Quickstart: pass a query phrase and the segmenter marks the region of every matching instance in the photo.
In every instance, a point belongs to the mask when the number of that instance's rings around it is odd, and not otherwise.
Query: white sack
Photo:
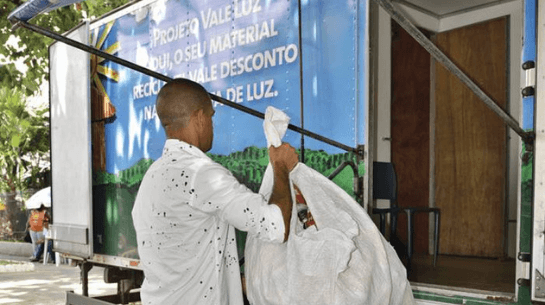
[[[406,278],[406,271],[394,250],[384,238],[370,218],[358,204],[343,190],[324,176],[303,164],[298,164],[290,174],[290,179],[301,191],[317,225],[304,229],[293,208],[288,241],[282,244],[275,244],[248,236],[245,252],[245,269],[248,298],[251,304],[258,305],[279,304],[340,304],[415,304],[410,286]],[[273,183],[273,172],[269,164],[259,192],[267,198],[271,196]],[[272,124],[266,120],[264,124],[268,142],[279,145],[280,139],[274,137],[283,136],[286,129],[277,131],[272,135],[268,132]],[[280,111],[269,106],[267,113]],[[276,126],[287,126],[287,115],[285,125],[275,121]],[[292,198],[295,203],[295,196],[292,190]],[[279,118],[278,114],[268,116]]]

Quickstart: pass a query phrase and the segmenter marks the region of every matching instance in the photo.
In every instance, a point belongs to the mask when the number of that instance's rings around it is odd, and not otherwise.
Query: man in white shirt
[[[138,250],[145,278],[141,291],[142,304],[243,304],[241,282],[234,227],[263,239],[281,243],[287,239],[292,205],[289,180],[289,173],[299,161],[294,148],[286,144],[269,150],[269,157],[274,170],[274,187],[269,201],[240,184],[229,171],[213,161],[204,154],[212,148],[213,132],[212,117],[215,113],[208,93],[200,84],[184,79],[176,79],[163,86],[157,98],[157,112],[167,136],[162,156],[149,168],[142,182],[133,208],[132,215],[137,236]]]

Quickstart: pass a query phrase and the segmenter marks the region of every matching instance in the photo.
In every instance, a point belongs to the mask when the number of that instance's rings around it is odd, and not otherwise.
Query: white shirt
[[[138,250],[145,278],[141,291],[142,304],[243,304],[239,264],[234,227],[265,240],[282,242],[284,237],[284,224],[280,208],[276,205],[268,203],[262,195],[254,193],[236,180],[229,171],[213,161],[196,147],[180,141],[169,139],[165,144],[162,156],[148,169],[139,189],[132,212],[133,220],[137,236]]]

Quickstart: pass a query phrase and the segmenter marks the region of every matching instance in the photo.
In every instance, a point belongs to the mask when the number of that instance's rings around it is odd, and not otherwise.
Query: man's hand
[[[288,238],[290,226],[290,218],[293,205],[290,188],[289,175],[290,171],[298,164],[298,156],[294,148],[286,143],[284,143],[277,148],[271,147],[269,150],[269,155],[274,174],[274,181],[273,190],[269,202],[278,205],[282,212],[285,230],[284,241]]]
[[[269,154],[270,160],[274,170],[286,173],[288,173],[297,165],[298,161],[298,156],[295,149],[290,144],[284,143],[277,148],[271,146],[269,149]]]

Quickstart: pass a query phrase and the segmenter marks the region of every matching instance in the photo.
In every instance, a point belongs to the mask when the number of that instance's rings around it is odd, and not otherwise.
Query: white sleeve
[[[193,199],[190,203],[193,207],[207,213],[215,214],[221,219],[227,222],[242,231],[245,231],[261,239],[280,242],[283,242],[285,228],[281,210],[276,204],[268,204],[268,201],[261,195],[253,192],[243,185],[239,183],[232,173],[218,164],[214,163],[209,163],[202,166],[197,172],[193,181]]]

